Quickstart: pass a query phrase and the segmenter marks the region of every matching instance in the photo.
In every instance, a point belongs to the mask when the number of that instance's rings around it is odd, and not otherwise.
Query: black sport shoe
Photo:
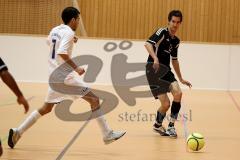
[[[1,144],[1,139],[0,142],[0,158],[3,152],[3,150]]]
[[[158,127],[155,125],[153,125],[153,130],[158,133],[162,136],[169,136],[166,132],[166,130],[162,125]]]

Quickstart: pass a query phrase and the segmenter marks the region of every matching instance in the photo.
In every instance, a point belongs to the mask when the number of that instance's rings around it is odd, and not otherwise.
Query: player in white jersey
[[[49,76],[62,64],[66,62],[71,64],[69,65],[76,69],[74,70],[76,71],[71,72],[65,79],[64,83],[68,85],[74,85],[80,87],[82,87],[82,91],[78,94],[82,94],[78,96],[73,96],[60,93],[55,91],[50,87],[49,86],[48,93],[48,94],[46,98],[46,102],[51,103],[58,103],[65,99],[69,99],[69,98],[73,99],[85,96],[86,94],[90,92],[90,90],[87,85],[82,81],[82,77],[81,76],[84,72],[84,68],[77,68],[77,67],[74,63],[69,60],[72,56],[72,51],[74,40],[78,41],[77,40],[75,36],[75,33],[72,28],[67,25],[63,24],[60,25],[52,29],[47,39],[47,43],[50,47],[50,52],[48,60],[49,64]]]
[[[96,119],[103,134],[103,141],[108,144],[122,137],[126,133],[122,131],[113,131],[108,125],[106,121],[101,112],[99,101],[99,98],[92,93],[90,89],[87,85],[82,82],[81,76],[85,71],[84,69],[77,66],[71,59],[71,55],[74,41],[77,41],[74,37],[75,33],[74,31],[77,29],[79,21],[79,16],[80,12],[76,8],[72,7],[68,7],[63,10],[62,15],[62,19],[64,23],[52,29],[48,37],[47,43],[50,47],[49,64],[49,74],[50,74],[63,63],[66,63],[74,69],[74,72],[71,73],[64,79],[64,85],[77,86],[82,88],[78,96],[74,95],[68,95],[61,93],[55,91],[49,87],[47,96],[44,104],[39,110],[33,111],[19,127],[10,129],[9,133],[8,144],[12,149],[16,144],[25,131],[29,128],[41,117],[51,111],[54,105],[66,99],[72,98],[73,99],[80,97],[87,101],[91,106],[92,112],[97,115],[98,115]]]

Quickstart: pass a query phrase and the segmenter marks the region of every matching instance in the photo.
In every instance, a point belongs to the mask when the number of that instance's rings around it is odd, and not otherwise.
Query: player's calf
[[[174,100],[172,101],[179,102],[180,102],[182,97],[182,92],[180,91],[173,94],[173,96]]]
[[[37,111],[42,115],[42,116],[51,112],[54,106],[54,104],[46,103]]]
[[[166,130],[162,124],[164,117],[165,119],[166,113],[162,113],[158,111],[157,114],[156,120],[153,126],[153,130],[163,136],[167,136],[166,131]]]
[[[181,107],[181,103],[179,102],[177,102],[173,101],[172,103],[171,110],[170,121],[168,126],[167,131],[166,133],[170,135],[169,136],[176,138],[177,136],[176,130],[174,126],[175,121],[176,121]]]

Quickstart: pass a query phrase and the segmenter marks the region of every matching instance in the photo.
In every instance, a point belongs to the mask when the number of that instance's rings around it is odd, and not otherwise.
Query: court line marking
[[[227,92],[230,97],[230,98],[233,102],[238,111],[240,112],[240,106],[237,102],[233,95],[232,95],[231,91],[227,91]]]
[[[184,131],[184,135],[186,146],[185,145],[186,152],[189,152],[187,144],[187,140],[189,133],[189,131],[187,125],[187,120],[185,120],[183,116],[182,117],[182,122]],[[183,115],[186,114],[185,103],[184,99],[183,98],[182,96],[182,108],[181,106],[182,110],[182,116]]]
[[[76,140],[79,136],[80,134],[90,121],[92,117],[92,113],[91,115],[82,126],[76,133],[68,143],[62,150],[57,157],[56,160],[61,160],[65,154],[72,145]]]
[[[4,104],[0,104],[0,107],[4,106],[8,106],[18,104],[18,103],[14,101],[15,102],[12,102]],[[32,96],[26,99],[28,102],[29,102],[36,97],[34,96]]]

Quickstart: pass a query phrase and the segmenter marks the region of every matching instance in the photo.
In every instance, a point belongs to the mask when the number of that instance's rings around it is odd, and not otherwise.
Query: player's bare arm
[[[85,73],[85,70],[82,68],[77,66],[71,59],[67,54],[59,54],[60,57],[74,69],[80,76]]]
[[[148,43],[147,43],[144,45],[151,57],[153,58],[154,62],[153,67],[156,72],[159,70],[159,65],[160,67],[159,62],[158,58],[154,52],[154,50],[152,46],[152,44]]]
[[[179,62],[178,60],[172,60],[172,64],[175,71],[177,75],[179,80],[182,84],[187,85],[190,89],[192,87],[191,83],[183,79],[181,74]]]
[[[14,93],[17,97],[17,100],[18,104],[22,104],[24,106],[25,112],[26,113],[27,113],[29,109],[29,105],[27,101],[20,90],[16,82],[12,76],[11,73],[6,70],[4,71],[2,71],[0,75],[3,81]]]

